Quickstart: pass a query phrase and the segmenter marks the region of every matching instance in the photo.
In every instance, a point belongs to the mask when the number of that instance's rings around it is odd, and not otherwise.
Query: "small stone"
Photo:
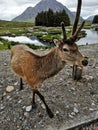
[[[30,106],[27,106],[26,108],[26,112],[30,112],[32,108],[31,104]]]
[[[35,128],[37,128],[36,124],[34,127]]]
[[[20,127],[21,126],[17,126],[18,130]]]
[[[4,63],[4,66],[7,66],[7,63]]]
[[[5,108],[2,104],[0,108],[2,110]]]
[[[75,106],[74,109],[74,113],[79,113],[79,111]]]
[[[14,89],[14,87],[13,86],[9,86],[7,87],[6,88],[6,92],[10,92],[9,93],[13,91]]]
[[[71,90],[74,91],[75,91],[75,88],[72,87]]]
[[[23,100],[19,100],[18,103],[20,104],[22,101]]]
[[[0,87],[1,88],[2,88],[1,84]]]
[[[56,114],[59,114],[59,111],[56,111]]]
[[[95,110],[93,108],[89,108],[90,112],[91,111]]]
[[[95,78],[93,76],[89,76],[89,80],[91,81]]]
[[[75,116],[75,113],[73,112],[70,114],[73,116]]]
[[[14,84],[15,86],[18,85],[18,82],[15,82]]]
[[[6,96],[6,92],[5,93],[4,91],[3,96]]]
[[[39,112],[38,115],[39,117],[43,117],[43,116],[41,112]]]
[[[67,105],[66,108],[69,109],[69,105]]]
[[[94,77],[92,76],[86,75],[83,77],[87,79],[87,81],[91,81],[89,82],[93,81]]]
[[[27,111],[26,113],[25,111],[24,116],[29,117],[29,115]]]
[[[93,106],[95,106],[95,103],[90,104]]]
[[[44,110],[45,109],[45,105],[43,104],[41,104],[41,106]]]
[[[74,117],[73,116],[69,114],[69,117],[73,119]]]
[[[21,107],[24,109],[26,109],[26,106]]]
[[[10,98],[9,94],[6,98],[6,99],[10,99]]]
[[[63,81],[62,77],[61,79],[60,77],[60,81]]]

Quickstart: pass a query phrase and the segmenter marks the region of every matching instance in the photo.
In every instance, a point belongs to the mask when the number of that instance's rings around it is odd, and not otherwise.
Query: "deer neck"
[[[51,77],[51,76],[56,74],[57,73],[63,68],[65,64],[62,60],[61,57],[61,53],[59,49],[58,48],[54,48],[54,49],[42,58],[42,66],[44,73],[46,76],[47,77]]]

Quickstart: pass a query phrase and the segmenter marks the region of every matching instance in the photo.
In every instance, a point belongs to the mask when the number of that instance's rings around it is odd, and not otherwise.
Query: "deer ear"
[[[58,39],[53,39],[53,41],[56,47],[59,47],[61,43]]]

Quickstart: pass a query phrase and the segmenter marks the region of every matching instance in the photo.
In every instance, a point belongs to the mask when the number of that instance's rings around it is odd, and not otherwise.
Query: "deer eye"
[[[63,52],[64,51],[68,52],[69,50],[65,48],[63,48]]]

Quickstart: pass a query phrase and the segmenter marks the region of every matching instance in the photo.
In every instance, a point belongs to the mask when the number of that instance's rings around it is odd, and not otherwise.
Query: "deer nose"
[[[82,65],[87,66],[88,62],[87,60],[83,60],[82,63]]]

